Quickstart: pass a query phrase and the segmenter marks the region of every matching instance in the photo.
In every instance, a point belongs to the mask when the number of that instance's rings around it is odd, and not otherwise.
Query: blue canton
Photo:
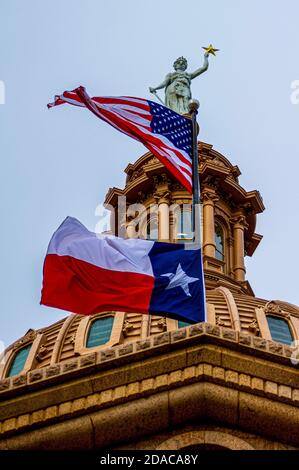
[[[192,158],[192,121],[175,112],[170,109],[151,101],[148,101],[153,118],[151,122],[151,128],[153,133],[163,135],[178,149],[186,152]]]
[[[205,321],[205,298],[204,281],[200,249],[185,249],[185,245],[155,242],[152,249],[149,253],[149,257],[152,265],[155,281],[149,308],[151,314],[165,316],[191,323],[199,323]]]

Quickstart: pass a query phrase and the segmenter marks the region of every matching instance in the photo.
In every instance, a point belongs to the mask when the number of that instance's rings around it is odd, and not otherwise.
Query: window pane
[[[92,322],[88,335],[87,342],[87,348],[91,348],[102,345],[108,342],[110,338],[112,329],[113,322],[114,318],[111,316],[107,317],[101,318]]]
[[[181,329],[179,328],[184,328],[190,326],[191,324],[187,322],[182,321],[178,321],[178,328]]]
[[[188,240],[192,240],[193,238],[192,227],[192,213],[191,209],[189,205],[185,205],[180,208],[176,214],[176,239],[185,241]]]
[[[7,375],[9,377],[20,374],[20,373],[23,369],[28,356],[29,352],[31,348],[31,344],[29,345],[24,347],[17,352],[12,362]]]
[[[224,248],[223,231],[221,227],[217,224],[216,226],[215,224],[215,234],[216,254],[216,259],[221,260],[219,261],[224,261]]]
[[[293,339],[289,325],[287,321],[278,317],[271,316],[267,316],[267,319],[272,338],[272,340],[278,342],[283,343],[288,345],[292,345]]]
[[[151,218],[153,219],[150,219],[147,225],[147,239],[150,240],[158,240],[159,236],[158,226],[157,219]]]

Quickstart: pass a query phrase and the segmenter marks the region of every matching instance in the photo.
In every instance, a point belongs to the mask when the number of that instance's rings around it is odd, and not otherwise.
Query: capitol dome
[[[299,388],[296,364],[296,346],[299,339],[299,308],[284,301],[256,298],[246,276],[245,257],[253,255],[263,237],[256,233],[256,216],[264,211],[263,201],[258,191],[247,191],[239,185],[240,170],[210,145],[200,142],[198,146],[201,189],[202,239],[206,289],[207,323],[192,325],[160,316],[147,316],[139,313],[107,312],[91,316],[71,315],[56,323],[38,330],[32,329],[6,349],[0,368],[0,449],[79,449],[84,448],[139,449],[286,449],[299,448],[299,436],[295,430],[299,421]],[[125,188],[109,188],[105,202],[107,207],[114,210],[110,221],[119,236],[148,238],[179,243],[189,243],[191,197],[151,153],[146,153],[136,163],[127,165]],[[130,419],[130,428],[124,425]]]

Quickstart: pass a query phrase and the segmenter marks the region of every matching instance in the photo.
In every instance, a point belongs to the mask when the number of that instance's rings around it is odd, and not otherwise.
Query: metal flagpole
[[[192,139],[193,137],[192,146],[192,177],[193,191],[192,214],[192,230],[194,235],[194,239],[195,243],[200,243],[200,190],[199,179],[198,156],[197,140],[198,130],[198,126],[196,118],[198,111],[200,105],[198,101],[193,99],[189,103],[189,110],[191,115],[192,121]]]
[[[202,248],[201,243],[201,221],[200,194],[199,171],[198,159],[198,155],[197,136],[199,132],[199,128],[196,117],[197,117],[198,111],[200,105],[199,101],[192,99],[189,103],[189,111],[191,115],[192,121],[192,182],[193,186],[192,217],[192,229],[194,236],[194,244],[201,246],[201,257],[203,280],[204,284],[203,256]],[[207,322],[207,312],[206,303],[205,288],[204,291],[204,312],[205,322]]]

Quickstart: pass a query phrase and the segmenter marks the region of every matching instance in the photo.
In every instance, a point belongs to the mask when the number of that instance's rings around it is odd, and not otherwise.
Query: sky
[[[211,43],[221,50],[216,58],[211,57],[209,71],[192,82],[193,96],[201,102],[199,120],[201,131],[200,139],[211,144],[241,170],[240,184],[247,190],[259,189],[267,210],[258,217],[257,232],[265,236],[252,259],[246,259],[247,275],[256,296],[270,300],[281,299],[299,305],[297,235],[299,231],[298,212],[299,105],[291,87],[299,77],[299,0],[214,0],[210,2],[199,0],[42,0],[0,0],[0,98],[5,85],[5,103],[0,105],[0,146],[1,168],[0,203],[1,216],[0,299],[0,341],[6,346],[26,333],[29,328],[38,329],[65,317],[68,313],[39,305],[44,255],[51,235],[67,215],[75,216],[93,231],[97,222],[96,207],[103,202],[109,186],[123,187],[125,180],[124,169],[128,163],[136,161],[145,151],[141,144],[121,134],[86,111],[68,106],[47,110],[46,105],[57,94],[83,84],[91,95],[129,95],[152,99],[147,87],[158,85],[171,70],[174,59],[183,55],[188,59],[190,72],[202,65],[203,47]]]

